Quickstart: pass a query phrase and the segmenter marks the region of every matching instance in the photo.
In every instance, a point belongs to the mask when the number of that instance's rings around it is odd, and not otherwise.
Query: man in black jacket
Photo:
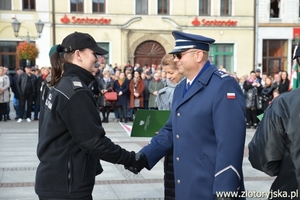
[[[20,100],[20,113],[19,118],[17,122],[19,123],[22,122],[23,116],[24,118],[25,107],[25,103],[27,103],[26,117],[27,122],[31,122],[31,115],[33,99],[36,92],[36,76],[31,73],[31,68],[30,66],[26,66],[25,69],[25,73],[22,73],[19,77],[17,82],[17,86],[19,94]]]

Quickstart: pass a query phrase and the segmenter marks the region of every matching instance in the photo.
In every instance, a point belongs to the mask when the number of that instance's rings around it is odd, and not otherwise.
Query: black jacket
[[[36,93],[36,80],[37,80],[36,76],[32,74],[29,77],[25,72],[21,74],[20,74],[17,80],[17,88],[20,95],[24,95],[27,82],[27,79],[30,78],[30,84],[32,84],[33,91],[33,95],[37,94]]]
[[[44,109],[43,114],[39,123],[39,138],[37,152],[40,163],[37,169],[35,187],[35,191],[40,197],[49,198],[76,198],[80,199],[91,195],[95,180],[97,161],[100,159],[113,163],[128,165],[133,161],[135,155],[133,152],[129,152],[114,144],[110,139],[105,136],[105,132],[101,124],[100,118],[92,91],[87,86],[95,79],[90,73],[82,68],[72,64],[65,64],[64,69],[65,73],[57,85],[51,88],[42,108]]]
[[[299,118],[300,108],[300,88],[283,94],[277,97],[265,111],[261,122],[252,140],[249,144],[249,159],[253,167],[271,176],[277,176],[271,187],[271,190],[275,191],[279,190],[288,192],[295,191],[300,189],[300,146],[299,148],[300,140]],[[275,199],[282,199],[280,198],[272,198]]]

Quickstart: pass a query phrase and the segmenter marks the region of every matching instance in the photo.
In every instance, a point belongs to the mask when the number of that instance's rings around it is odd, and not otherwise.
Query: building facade
[[[258,35],[256,43],[257,45],[257,61],[258,65],[262,70],[262,72],[272,76],[281,70],[286,70],[290,75],[292,64],[293,64],[292,59],[294,50],[298,40],[300,36],[300,14],[299,10],[300,0],[257,0],[256,8],[257,12],[258,22],[258,30],[257,35]]]
[[[171,33],[173,29],[214,38],[216,42],[210,47],[210,60],[217,66],[222,65],[231,73],[235,72],[240,76],[254,69],[255,52],[254,48],[255,44],[255,0],[242,1],[238,0],[124,0],[47,0],[43,1],[31,0],[6,0],[4,5],[0,5],[0,65],[19,66],[19,62],[15,52],[18,42],[22,41],[22,38],[15,38],[11,24],[16,17],[21,24],[19,35],[26,36],[27,31],[31,37],[37,35],[34,24],[40,19],[45,25],[41,37],[34,40],[40,50],[40,54],[35,63],[41,66],[50,65],[48,52],[53,44],[59,44],[65,36],[75,31],[88,33],[92,35],[100,46],[108,50],[109,54],[105,56],[107,63],[124,66],[128,61],[142,65],[159,64],[162,57],[174,48],[174,39]]]

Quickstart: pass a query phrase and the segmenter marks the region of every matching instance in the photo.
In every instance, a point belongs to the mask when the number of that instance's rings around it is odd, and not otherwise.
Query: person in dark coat
[[[102,55],[107,54],[107,51],[99,47],[94,39],[90,35],[85,33],[76,32],[67,36],[62,42],[62,44],[57,46],[56,51],[51,57],[53,65],[51,69],[51,79],[49,85],[49,92],[41,107],[44,109],[39,121],[39,130],[37,151],[37,155],[40,162],[36,170],[35,191],[39,198],[44,200],[63,199],[69,199],[92,200],[92,194],[99,163],[99,159],[112,163],[125,165],[140,169],[143,164],[136,161],[135,156],[135,152],[130,152],[113,143],[106,135],[105,131],[102,126],[100,116],[97,110],[97,105],[92,92],[87,86],[96,78],[92,74],[97,59],[97,55]]]
[[[153,137],[147,146],[143,147],[137,155],[137,160],[145,162],[145,166],[149,171],[164,156],[173,150],[174,169],[175,181],[175,200],[220,200],[225,198],[219,194],[223,192],[230,192],[233,194],[226,198],[231,200],[240,199],[246,199],[243,197],[235,198],[234,195],[241,195],[244,190],[244,183],[242,170],[246,130],[245,117],[245,99],[239,85],[235,79],[227,74],[218,70],[215,66],[210,64],[209,59],[209,44],[213,44],[215,40],[207,37],[176,31],[172,31],[176,46],[170,54],[174,54],[174,61],[177,65],[178,71],[187,78],[179,84],[175,89],[170,116],[165,126],[160,129],[157,135]],[[135,170],[128,167],[133,173]]]
[[[118,96],[118,98],[116,102],[115,101],[115,106],[116,106],[118,111],[118,115],[120,119],[120,122],[124,122],[123,121],[126,123],[128,122],[127,113],[127,106],[129,102],[128,89],[129,91],[129,81],[130,80],[126,79],[125,74],[124,72],[121,72],[118,78],[114,83],[114,85],[113,87],[115,92],[117,92]]]
[[[289,91],[290,80],[288,78],[288,73],[286,71],[282,71],[281,76],[281,80],[278,88],[280,93],[281,94],[285,92]]]
[[[106,100],[104,95],[106,92],[110,92],[114,90],[113,89],[114,82],[112,78],[109,70],[107,70],[103,72],[103,76],[104,75],[102,79],[100,79],[98,87],[100,92],[99,98],[99,102],[98,104],[101,108],[101,110],[103,118],[102,122],[107,123],[109,122],[109,118],[110,110],[112,107],[114,103],[114,102]]]

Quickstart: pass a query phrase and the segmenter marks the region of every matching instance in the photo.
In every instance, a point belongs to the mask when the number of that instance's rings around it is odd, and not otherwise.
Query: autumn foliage
[[[28,43],[26,41],[19,43],[19,45],[17,47],[17,53],[20,60],[24,59],[29,60],[34,60],[38,57],[39,53],[39,50],[36,45],[32,43]]]

